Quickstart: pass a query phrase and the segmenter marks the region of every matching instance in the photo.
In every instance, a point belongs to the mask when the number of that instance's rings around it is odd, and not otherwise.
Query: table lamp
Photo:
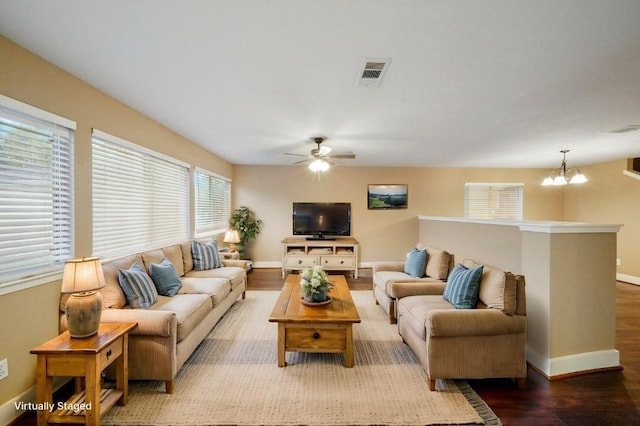
[[[69,333],[71,337],[78,338],[88,337],[97,333],[100,322],[102,307],[102,296],[97,290],[105,286],[105,281],[101,263],[98,257],[87,257],[79,259],[66,260],[63,276],[61,292],[70,295],[66,304],[65,313]]]
[[[239,234],[237,230],[229,230],[225,232],[224,240],[222,240],[226,243],[230,243],[229,248],[230,252],[236,252],[237,248],[235,244],[239,243],[241,241],[240,238]]]

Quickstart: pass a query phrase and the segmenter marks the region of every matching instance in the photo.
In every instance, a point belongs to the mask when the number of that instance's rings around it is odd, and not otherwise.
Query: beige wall
[[[95,128],[163,153],[187,163],[198,166],[229,177],[233,175],[234,166],[94,88],[16,45],[5,38],[0,38],[0,94],[78,122],[75,137],[75,256],[85,256],[91,254],[92,219],[91,214],[91,129]],[[0,319],[4,326],[0,331],[0,359],[8,358],[10,376],[0,382],[0,406],[30,388],[35,382],[35,356],[29,354],[30,349],[56,335],[58,330],[57,323],[58,301],[60,286],[59,281],[0,296]]]
[[[366,263],[381,260],[401,260],[408,248],[418,240],[418,215],[451,216],[463,216],[464,182],[505,182],[525,184],[524,218],[528,220],[562,220],[563,195],[561,191],[547,191],[539,185],[544,170],[426,168],[393,168],[336,166],[318,178],[305,167],[283,166],[241,166],[236,166],[233,183],[235,206],[245,205],[253,209],[265,223],[263,230],[256,240],[252,249],[252,257],[259,264],[271,265],[280,261],[281,249],[279,244],[282,238],[292,235],[291,213],[293,201],[352,202],[352,235],[361,242],[361,261]],[[408,208],[396,210],[367,210],[367,184],[408,184]]]
[[[564,219],[570,221],[576,221],[596,223],[619,223],[624,225],[618,234],[617,255],[622,264],[616,269],[619,274],[640,278],[640,180],[623,175],[622,170],[626,169],[627,163],[625,159],[620,160],[582,167],[580,168],[591,181],[587,184],[575,187],[569,186],[565,191]]]

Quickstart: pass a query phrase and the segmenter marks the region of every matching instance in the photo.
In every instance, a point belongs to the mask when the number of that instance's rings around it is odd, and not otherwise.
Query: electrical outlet
[[[2,360],[0,360],[0,380],[6,378],[8,375],[9,374],[8,369],[8,362],[6,358]]]
[[[616,265],[619,266],[621,265],[621,260],[622,259],[618,258],[616,260]]]

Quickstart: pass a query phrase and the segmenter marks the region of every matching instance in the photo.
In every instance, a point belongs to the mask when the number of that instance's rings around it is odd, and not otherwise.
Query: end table
[[[134,321],[123,323],[101,323],[97,334],[86,338],[73,338],[66,332],[31,350],[30,353],[37,355],[37,402],[38,406],[37,423],[42,426],[52,423],[70,423],[92,425],[99,425],[101,416],[115,404],[126,405],[128,398],[128,332],[138,325]],[[66,402],[53,403],[52,394],[52,380],[54,376],[76,377],[76,393]],[[101,372],[115,361],[116,385],[115,389],[101,389]],[[84,381],[84,390],[82,384],[82,377]]]

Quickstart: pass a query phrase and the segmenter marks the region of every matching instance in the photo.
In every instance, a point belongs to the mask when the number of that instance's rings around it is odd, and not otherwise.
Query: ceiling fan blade
[[[332,150],[333,149],[327,146],[320,146],[318,153],[321,156],[325,156],[331,152]]]
[[[306,154],[289,153],[288,153],[284,153],[284,155],[297,156],[308,157],[308,155]]]
[[[356,158],[355,154],[351,153],[338,153],[328,156],[328,157],[332,159],[354,159]]]
[[[310,161],[310,160],[311,159],[307,158],[303,160],[301,160],[293,163],[291,164],[297,165],[295,164],[300,164]]]

